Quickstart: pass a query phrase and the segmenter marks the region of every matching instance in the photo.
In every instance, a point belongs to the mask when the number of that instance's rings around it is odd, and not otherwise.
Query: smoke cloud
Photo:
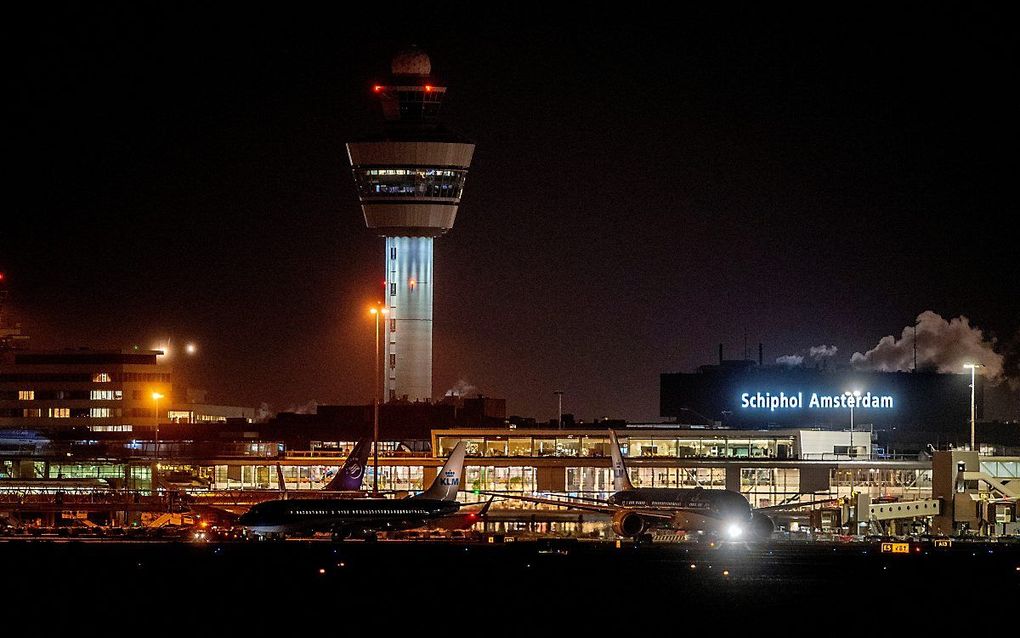
[[[289,407],[284,411],[299,414],[313,414],[317,413],[318,401],[313,399],[301,405]]]
[[[986,338],[982,330],[971,325],[968,318],[961,316],[948,321],[933,311],[925,311],[918,316],[916,322],[917,364],[918,369],[934,369],[940,372],[964,373],[963,364],[968,363],[983,364],[982,374],[991,380],[996,380],[1003,374],[1003,356],[994,351],[995,338]],[[913,326],[906,326],[898,340],[892,335],[883,337],[874,348],[864,353],[855,352],[850,360],[855,369],[891,372],[896,371],[908,371],[913,369],[915,331]]]
[[[834,345],[830,346],[820,345],[809,348],[809,354],[810,358],[815,361],[820,361],[824,359],[830,358],[836,355],[838,348]]]
[[[474,385],[464,379],[459,379],[453,387],[445,392],[445,396],[450,397],[456,396],[457,397],[461,397],[478,394],[478,388]]]
[[[820,345],[809,348],[807,356],[816,363],[821,362],[834,356],[839,349],[835,346]],[[805,360],[805,356],[800,354],[793,354],[779,357],[775,360],[777,364],[792,367],[797,367],[802,366]]]

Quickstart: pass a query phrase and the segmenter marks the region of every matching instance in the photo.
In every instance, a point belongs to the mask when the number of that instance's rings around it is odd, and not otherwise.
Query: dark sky
[[[199,343],[202,356],[175,362],[221,400],[288,408],[308,402],[364,402],[371,396],[373,327],[365,308],[382,295],[383,243],[364,227],[343,143],[376,127],[370,88],[397,49],[414,42],[432,54],[434,72],[449,85],[444,121],[478,143],[456,226],[435,248],[435,393],[464,380],[488,395],[506,397],[511,413],[553,418],[556,388],[565,390],[564,410],[585,417],[658,418],[658,374],[713,362],[720,341],[733,359],[764,341],[767,360],[822,344],[837,345],[841,362],[910,324],[924,309],[969,319],[1004,343],[1020,328],[1017,237],[1004,223],[1016,217],[1016,40],[1013,16],[923,5],[892,10],[849,5],[842,15],[776,4],[759,13],[629,15],[594,5],[568,18],[525,3],[473,12],[470,5],[430,4],[428,11],[384,3],[365,13],[162,3],[155,7],[84,5],[9,16],[5,37],[9,198],[0,231],[0,270],[6,271],[15,311],[40,347],[150,345],[162,338]]]

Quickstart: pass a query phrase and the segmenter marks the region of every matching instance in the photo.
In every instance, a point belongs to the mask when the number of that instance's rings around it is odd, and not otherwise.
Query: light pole
[[[558,390],[553,392],[558,398],[558,409],[557,428],[562,430],[562,399],[563,391]]]
[[[159,456],[158,452],[159,442],[159,411],[158,407],[160,399],[165,398],[162,394],[154,391],[151,396],[154,401],[155,421],[154,462],[151,473],[152,492],[155,494],[157,489]]]
[[[976,368],[985,366],[981,364],[965,364],[963,367],[971,370],[971,384],[970,382],[971,396],[970,404],[971,418],[970,447],[972,451],[976,449],[975,444],[975,433],[976,411],[975,397],[976,391]]]
[[[372,307],[369,312],[375,317],[375,355],[373,413],[373,452],[374,456],[373,483],[373,497],[378,497],[378,466],[379,428],[380,380],[382,376],[380,365],[380,333],[379,328],[380,316],[387,314],[387,309],[383,307]]]
[[[848,399],[850,410],[850,442],[848,451],[851,460],[856,456],[854,444],[854,408],[857,400],[861,395],[860,390],[854,390],[853,392],[849,391],[845,392],[845,395]],[[850,467],[850,496],[853,497],[855,468]]]

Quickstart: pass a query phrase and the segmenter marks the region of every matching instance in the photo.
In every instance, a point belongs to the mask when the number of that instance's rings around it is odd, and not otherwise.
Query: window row
[[[14,409],[0,410],[0,417],[17,418],[108,418],[121,417],[123,412],[120,408],[25,408],[23,409]]]
[[[19,390],[15,391],[7,391],[0,393],[0,399],[16,399],[20,401],[53,400],[69,400],[118,401],[123,399],[123,390]],[[141,398],[141,391],[135,391],[136,399]]]
[[[389,197],[423,197],[460,200],[466,178],[466,171],[428,168],[412,168],[410,169],[357,169],[355,174],[359,195],[364,198]]]

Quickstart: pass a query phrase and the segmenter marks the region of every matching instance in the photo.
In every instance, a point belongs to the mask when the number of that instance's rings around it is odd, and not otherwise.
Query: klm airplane
[[[460,442],[455,448],[429,488],[420,494],[402,499],[383,499],[361,498],[281,500],[268,501],[257,504],[237,520],[239,525],[260,536],[285,536],[289,534],[307,534],[317,532],[330,532],[336,541],[351,536],[374,538],[377,532],[402,530],[420,527],[430,520],[454,514],[461,508],[456,499],[460,486],[465,453],[464,443]]]

